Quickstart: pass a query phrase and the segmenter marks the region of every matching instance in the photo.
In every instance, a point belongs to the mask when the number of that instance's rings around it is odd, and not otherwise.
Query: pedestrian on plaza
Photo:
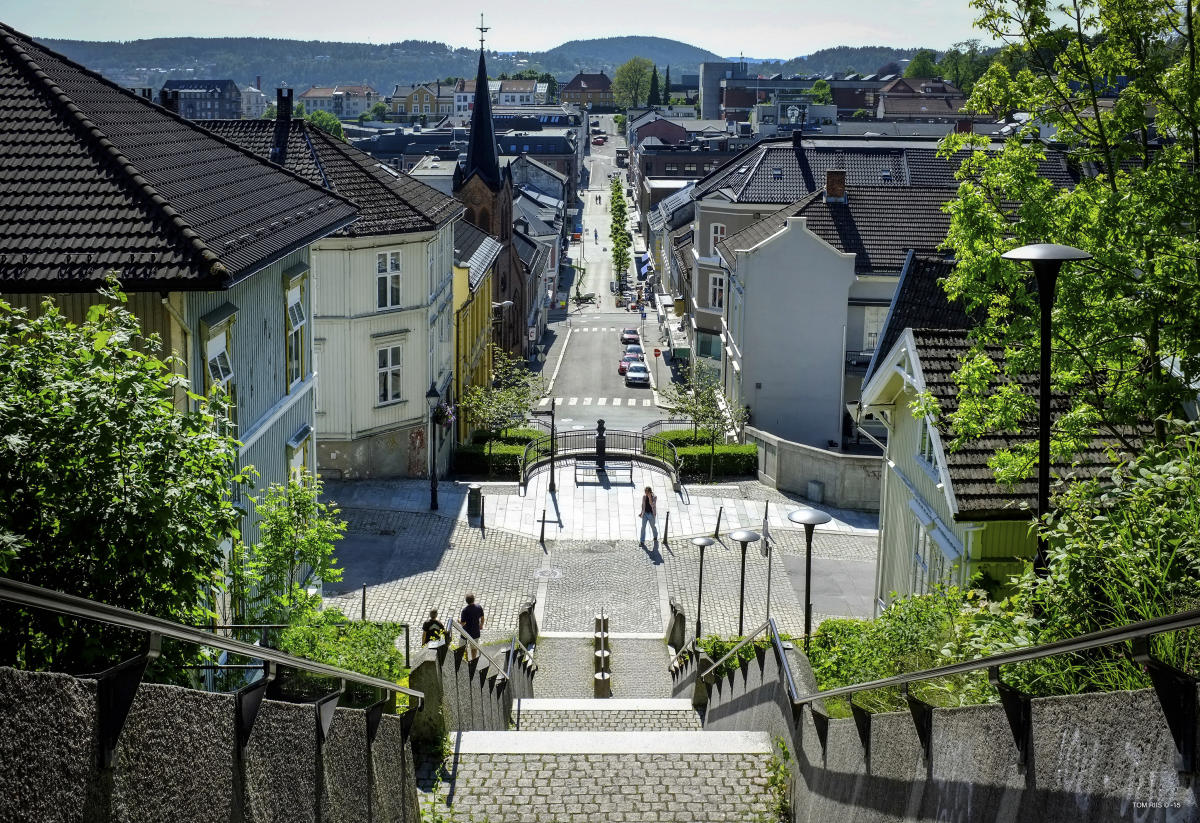
[[[659,541],[656,522],[656,505],[657,499],[650,486],[646,486],[642,497],[640,513],[641,517],[640,548],[646,548],[645,537],[647,525],[651,527],[655,544]]]
[[[484,609],[475,603],[475,594],[469,591],[465,596],[466,605],[460,615],[460,623],[468,635],[478,644],[485,621]],[[466,655],[468,660],[475,660],[478,656],[478,651],[476,647],[468,644]]]
[[[437,609],[431,609],[429,613],[429,618],[422,625],[422,644],[426,646],[435,645],[440,646],[445,635],[445,625],[437,619],[438,613]]]

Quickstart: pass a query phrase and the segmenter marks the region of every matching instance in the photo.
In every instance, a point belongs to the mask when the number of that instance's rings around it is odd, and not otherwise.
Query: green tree
[[[272,103],[266,107],[260,119],[274,120],[277,116],[277,109],[276,104]],[[303,101],[299,101],[294,104],[293,109],[293,119],[305,118],[305,109]]]
[[[486,386],[472,385],[467,388],[460,404],[472,424],[489,432],[493,436],[489,440],[489,475],[491,472],[491,441],[511,427],[525,421],[536,403],[547,394],[546,380],[530,370],[523,359],[506,351],[493,343],[491,347],[492,367],[492,384]]]
[[[336,116],[329,112],[317,110],[310,114],[305,118],[312,126],[344,142],[346,138],[343,127],[341,123]]]
[[[342,578],[342,569],[336,565],[333,545],[345,535],[346,523],[338,518],[340,511],[337,506],[320,502],[321,481],[309,475],[299,479],[289,480],[287,485],[271,485],[262,496],[255,499],[255,507],[260,519],[260,540],[245,557],[245,591],[251,596],[248,611],[254,620],[270,623],[295,623],[305,620],[320,608],[320,594],[308,594],[308,588],[316,582],[339,582]]]
[[[673,414],[680,414],[692,420],[695,430],[704,430],[709,433],[710,451],[710,482],[713,477],[716,443],[727,429],[740,430],[746,419],[745,408],[731,408],[725,401],[719,376],[716,370],[697,364],[680,383],[672,382],[659,390],[665,407]]]
[[[558,82],[554,75],[548,72],[543,72],[537,78],[538,82],[542,82],[547,84],[546,100],[548,103],[556,101],[558,96]]]
[[[368,113],[368,119],[375,121],[386,121],[390,112],[388,104],[382,101],[373,104]]]
[[[938,76],[938,71],[935,52],[928,49],[921,49],[916,53],[907,66],[904,73],[905,78],[928,78]]]
[[[229,502],[230,490],[248,481],[238,469],[238,446],[222,424],[230,414],[225,396],[217,392],[207,399],[190,393],[181,362],[158,359],[159,338],[143,335],[137,319],[125,308],[126,296],[111,284],[81,324],[71,323],[49,299],[36,315],[0,302],[0,474],[0,565],[15,579],[168,619],[191,623],[205,619],[219,575],[222,540],[235,538],[240,515]],[[0,645],[6,658],[25,668],[108,665],[139,650],[144,638],[83,621],[64,620],[35,611],[13,610],[0,623]],[[195,650],[174,648],[168,655],[192,654]]]
[[[985,73],[992,60],[991,53],[983,48],[979,40],[974,39],[954,44],[938,64],[938,72],[942,77],[969,96],[976,81]]]
[[[1035,414],[1036,400],[1010,386],[1038,369],[1039,308],[1027,266],[1003,260],[1000,253],[1026,243],[1053,242],[1079,247],[1095,255],[1091,262],[1068,264],[1060,277],[1053,316],[1052,384],[1067,400],[1052,429],[1052,452],[1058,460],[1076,454],[1099,433],[1136,451],[1127,427],[1174,413],[1193,398],[1200,375],[1200,237],[1200,183],[1193,169],[1200,167],[1200,90],[1191,17],[1175,6],[1145,7],[1118,0],[1074,6],[1067,28],[1015,0],[986,0],[979,25],[1014,57],[995,61],[974,88],[968,110],[1038,113],[1000,152],[966,152],[958,197],[952,204],[948,247],[959,261],[945,288],[981,318],[972,352],[957,373],[961,403],[949,421],[956,435],[953,447],[991,431],[1015,429]],[[1044,145],[1036,139],[1039,127],[1052,128],[1074,162],[1097,170],[1071,187],[1057,187],[1038,172]],[[997,454],[992,465],[1002,481],[1029,476],[1036,462],[1036,442]],[[941,149],[946,155],[987,143],[971,135],[948,135]],[[1155,112],[1157,133],[1173,135],[1172,141],[1152,141],[1146,112]],[[988,352],[1005,349],[1003,375]],[[1108,88],[1104,78],[1127,77],[1124,89]],[[1014,27],[1025,34],[1013,40],[1005,33]],[[1155,426],[1159,441],[1166,435],[1161,419]]]
[[[671,90],[670,67],[666,66],[665,79],[663,84],[660,103],[664,105],[670,105],[671,101]]]
[[[647,97],[648,105],[658,105],[661,100],[661,95],[659,85],[659,79],[656,64],[652,70]]]
[[[822,78],[818,78],[813,84],[808,93],[814,104],[821,105],[825,105],[832,104],[833,100],[831,89],[827,81]]]
[[[610,205],[611,215],[610,240],[613,270],[618,280],[627,274],[631,259],[629,251],[630,247],[629,233],[627,226],[627,208],[620,178],[614,178],[610,185]]]
[[[618,106],[624,108],[636,107],[646,100],[652,70],[654,66],[651,61],[643,57],[633,57],[617,68],[614,74],[612,86],[615,101]]]

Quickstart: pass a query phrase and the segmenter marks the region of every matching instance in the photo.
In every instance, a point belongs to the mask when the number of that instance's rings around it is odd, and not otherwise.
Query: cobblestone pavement
[[[694,710],[528,710],[522,707],[520,711],[520,731],[578,730],[583,731],[652,731],[697,730],[702,729],[700,714]]]
[[[686,754],[510,754],[460,755],[456,764],[453,781],[447,788],[456,820],[469,820],[471,815],[491,823],[566,823],[690,821],[751,823],[770,820],[771,797],[766,787],[768,754]]]
[[[367,585],[367,619],[406,622],[412,627],[414,649],[419,640],[418,631],[430,608],[439,608],[441,619],[459,614],[467,591],[473,591],[486,613],[483,641],[498,642],[514,634],[519,608],[537,592],[534,573],[542,563],[543,552],[536,540],[491,529],[484,538],[476,527],[432,514],[359,508],[343,508],[343,516],[349,525],[347,535],[337,546],[337,556],[345,575],[340,583],[327,584],[325,606],[336,606],[355,618],[362,612],[361,585]]]
[[[535,653],[538,669],[534,682],[534,695],[540,699],[592,698],[594,694],[595,652],[593,638],[576,638],[544,637],[539,640]],[[671,694],[671,681],[667,670],[670,660],[665,642],[655,639],[616,638],[609,641],[611,681],[611,697],[616,698],[669,698]]]
[[[590,632],[594,626],[593,618],[604,608],[608,612],[610,630],[614,632],[663,632],[656,566],[657,554],[639,548],[634,541],[564,541],[555,541],[550,549],[550,564],[557,574],[547,580],[545,617],[541,629],[548,631]]]
[[[534,677],[533,692],[536,698],[592,698],[594,694],[593,678],[594,672],[594,656],[593,641],[588,638],[543,638],[539,639],[534,654],[538,669]]]

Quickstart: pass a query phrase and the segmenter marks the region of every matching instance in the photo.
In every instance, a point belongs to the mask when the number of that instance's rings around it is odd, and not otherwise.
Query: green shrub
[[[392,682],[402,686],[408,686],[409,669],[405,665],[404,653],[397,648],[396,641],[405,631],[400,623],[350,621],[338,609],[328,609],[315,614],[308,620],[285,629],[279,641],[279,650],[305,659],[323,663]],[[313,684],[327,690],[327,679],[322,678]],[[398,706],[404,703],[404,695],[398,695]],[[308,677],[299,677],[300,684],[304,685]]]
[[[714,670],[714,676],[719,678],[739,668],[745,663],[753,659],[759,650],[769,649],[772,645],[769,636],[760,636],[738,649],[737,653]],[[717,662],[744,638],[740,636],[725,639],[713,634],[700,639],[699,646],[712,661]],[[791,642],[798,647],[803,641],[786,634],[780,634],[780,640],[787,642]]]
[[[753,475],[758,471],[757,446],[753,444],[735,445],[716,445],[715,450],[710,446],[686,446],[677,448],[680,474],[691,477],[708,477],[710,473],[710,460],[712,464],[711,474],[715,476],[740,476]]]
[[[712,430],[702,428],[694,431],[691,427],[684,429],[670,429],[661,431],[655,436],[668,441],[679,447],[697,445],[711,445],[713,434]],[[723,438],[718,437],[718,445],[723,444]]]
[[[490,431],[484,430],[476,430],[472,436],[472,444],[483,445],[489,441],[508,444],[519,444],[523,445],[539,437],[546,436],[548,432],[530,428],[514,428],[505,431],[494,437]]]
[[[454,456],[454,471],[459,474],[480,476],[489,474],[489,449],[490,451],[491,476],[515,478],[518,474],[520,462],[525,450],[525,444],[509,444],[501,442],[493,442],[491,446],[483,445],[464,445],[457,447]]]

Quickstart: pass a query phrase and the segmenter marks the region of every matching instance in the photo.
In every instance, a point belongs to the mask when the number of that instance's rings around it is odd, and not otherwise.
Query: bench
[[[595,474],[598,480],[602,478],[611,479],[613,475],[624,475],[632,485],[632,460],[623,460],[606,458],[602,469],[597,460],[593,459],[575,459],[575,482],[579,482],[581,472]]]

